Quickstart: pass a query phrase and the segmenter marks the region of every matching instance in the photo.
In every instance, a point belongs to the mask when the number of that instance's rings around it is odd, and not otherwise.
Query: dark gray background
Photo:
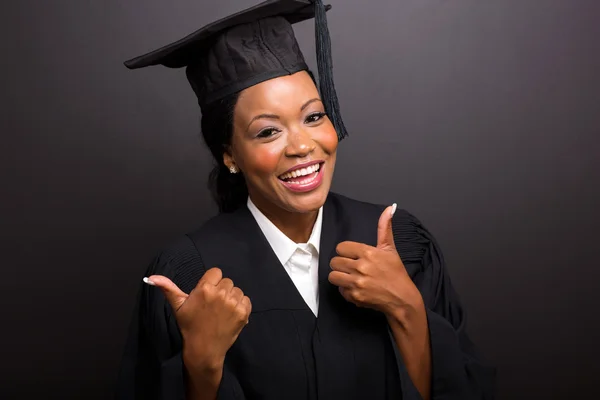
[[[591,306],[598,298],[600,148],[597,136],[600,132],[600,3],[596,0],[330,0],[335,8],[329,13],[338,91],[351,138],[340,145],[334,190],[363,200],[398,204],[414,213],[436,234],[447,256],[453,280],[468,310],[471,337],[499,368],[499,399],[569,399],[585,394],[597,382],[599,329]],[[122,61],[184,36],[204,24],[258,2],[254,0],[163,0],[45,1],[21,0],[2,6],[2,139],[0,152],[2,251],[1,398],[110,398],[136,290],[150,257],[175,236],[195,228],[216,211],[205,188],[210,161],[199,137],[199,110],[182,71],[154,68],[133,72],[122,67]],[[297,25],[298,39],[314,67],[312,21]]]

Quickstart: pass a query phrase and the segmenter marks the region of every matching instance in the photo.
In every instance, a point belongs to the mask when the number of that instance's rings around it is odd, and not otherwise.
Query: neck
[[[260,200],[252,198],[252,201],[261,212],[283,233],[289,238],[296,243],[304,243],[308,242],[318,215],[318,210],[303,213],[291,212],[275,206],[263,204]]]

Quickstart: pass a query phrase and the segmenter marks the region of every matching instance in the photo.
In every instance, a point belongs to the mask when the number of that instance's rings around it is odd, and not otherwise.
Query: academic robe
[[[158,255],[145,275],[160,274],[168,277],[188,294],[208,268],[218,267],[253,301],[249,322],[226,355],[223,376],[218,395],[218,400],[312,400],[421,399],[408,375],[383,314],[373,310],[357,307],[344,299],[336,287],[328,282],[329,262],[334,257],[336,244],[347,240],[376,245],[378,220],[385,207],[353,200],[331,192],[324,206],[319,262],[319,310],[317,318],[306,304],[277,258],[250,212],[245,206],[232,213],[221,214],[205,223],[200,229],[183,237]],[[416,218],[406,211],[398,209],[392,222],[395,244],[409,274],[420,291],[426,306],[431,345],[433,399],[493,399],[495,369],[483,362],[466,333],[464,311],[450,281],[441,251],[433,236]],[[172,310],[159,289],[142,284],[117,384],[117,399],[185,399],[184,369],[181,353],[182,339]]]

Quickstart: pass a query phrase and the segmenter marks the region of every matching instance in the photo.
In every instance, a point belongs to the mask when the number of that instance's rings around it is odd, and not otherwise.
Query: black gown
[[[206,269],[217,266],[252,300],[252,311],[249,322],[227,354],[218,400],[315,400],[416,399],[420,398],[405,369],[383,314],[379,312],[357,307],[343,299],[336,287],[328,282],[329,264],[338,243],[347,240],[376,245],[377,221],[385,207],[356,201],[330,192],[324,207],[319,262],[319,315],[315,317],[278,260],[248,209],[244,207],[233,213],[220,215],[210,220],[194,233],[184,236],[157,256],[145,275],[160,274],[169,277],[187,294],[192,290]],[[466,334],[464,312],[447,274],[442,254],[434,238],[416,218],[404,210],[397,210],[392,223],[396,247],[411,277],[422,294],[427,310],[432,356],[432,399],[492,399],[496,370],[484,363]],[[159,290],[142,284],[127,343],[116,390],[118,399],[185,399],[184,371],[181,354],[182,341],[172,310]]]

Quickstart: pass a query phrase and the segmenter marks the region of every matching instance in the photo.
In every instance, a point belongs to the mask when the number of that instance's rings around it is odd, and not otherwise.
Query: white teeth
[[[320,164],[314,164],[310,166],[305,168],[297,169],[293,171],[287,173],[280,176],[280,179],[288,179],[295,178],[308,175],[313,173],[319,170],[320,168]],[[304,181],[300,182],[304,184]]]

